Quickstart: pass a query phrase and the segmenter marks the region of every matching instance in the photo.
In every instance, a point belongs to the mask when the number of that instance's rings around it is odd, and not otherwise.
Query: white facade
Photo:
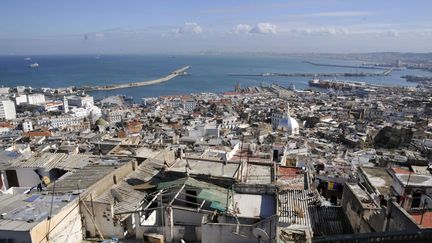
[[[102,118],[111,124],[122,122],[126,117],[128,112],[130,111],[121,109],[117,110],[111,110],[107,109],[102,111]]]
[[[8,87],[0,87],[0,94],[8,94],[9,93],[9,89],[11,88]]]
[[[28,102],[27,101],[27,95],[25,94],[23,95],[18,95],[15,97],[15,101],[16,105],[20,105],[20,104]]]
[[[197,102],[193,100],[188,100],[189,101],[185,101],[183,104],[183,109],[189,112],[191,112],[196,108]]]
[[[68,113],[69,111],[68,99],[67,99],[65,95],[63,98],[63,109],[64,113]]]
[[[33,126],[32,121],[26,120],[28,121],[24,121],[22,124],[23,130],[24,132],[28,132],[33,130]]]
[[[10,100],[0,100],[0,119],[11,120],[16,119],[16,111],[14,102]]]
[[[52,128],[63,128],[71,126],[79,126],[83,124],[83,118],[76,117],[70,116],[61,116],[57,117],[51,117],[53,118],[47,117],[43,117],[42,119],[38,119],[37,122],[38,126],[40,126]]]
[[[46,103],[45,102],[45,95],[40,93],[33,93],[35,94],[31,94],[27,95],[27,103],[31,105],[42,104]]]
[[[68,100],[68,105],[70,106],[83,107],[90,106],[94,106],[94,98],[91,96],[70,96],[65,98]]]
[[[272,124],[272,125],[273,130],[276,130],[278,128],[280,121],[283,117],[283,114],[279,113],[273,113],[272,116],[271,120]]]

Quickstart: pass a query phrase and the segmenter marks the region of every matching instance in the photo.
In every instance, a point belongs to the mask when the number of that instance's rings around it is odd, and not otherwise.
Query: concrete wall
[[[91,203],[86,202],[82,202],[81,209],[84,220],[85,225],[84,225],[87,237],[96,238],[100,236],[98,230],[97,232],[96,225],[104,238],[113,238],[111,237],[123,238],[124,230],[119,221],[114,222],[112,218],[111,211],[111,205],[109,204],[93,202],[94,209],[91,208]],[[85,203],[88,209],[95,214],[92,221],[91,214],[87,210],[84,205]]]
[[[84,205],[85,204],[92,214],[94,211],[94,221],[105,238],[114,236],[120,238],[124,238],[124,225],[130,233],[133,234],[131,227],[131,222],[121,225],[119,220],[114,224],[111,213],[111,204],[103,203],[93,202],[93,210],[91,205],[90,194],[95,198],[111,188],[114,184],[114,175],[116,178],[118,184],[125,176],[132,172],[134,167],[131,163],[134,163],[136,169],[136,161],[132,159],[132,161],[121,166],[111,173],[110,173],[93,185],[87,189],[85,193],[81,195],[83,202],[80,206],[83,217],[83,222],[85,229],[90,237],[95,237],[99,235],[93,222],[90,214]]]
[[[36,242],[40,243],[44,242],[48,242],[46,237],[47,233],[48,225],[50,225],[49,242],[62,242],[75,243],[82,242],[83,237],[82,233],[82,229],[81,218],[79,212],[79,207],[77,206],[78,200],[75,201],[64,207],[61,212],[58,213],[52,218],[50,224],[47,219],[43,221],[33,228],[30,232],[32,242]]]
[[[173,209],[173,214],[174,224],[196,225],[201,225],[203,215],[205,215],[203,213],[199,213],[190,211],[181,210],[177,209]]]
[[[355,195],[349,188],[349,186],[345,185],[343,193],[342,201],[341,203],[348,220],[350,222],[351,226],[355,233],[380,232],[384,230],[384,223],[386,214],[385,209],[381,208],[375,208],[367,209],[369,208],[364,208],[362,204]]]
[[[387,225],[387,230],[385,231],[399,231],[410,230],[415,231],[419,230],[419,228],[417,224],[413,221],[408,213],[401,207],[395,202],[389,202],[388,209],[389,215]]]
[[[269,242],[277,242],[276,230],[277,228],[277,218],[275,217],[269,220],[265,220],[255,225],[239,225],[238,229],[236,224],[204,223],[201,228],[202,234],[202,242],[211,243],[241,243],[258,242],[257,238],[253,234],[253,229],[257,228],[261,228],[267,233],[270,238]]]
[[[40,181],[39,176],[35,173],[33,169],[25,168],[16,169],[16,170],[19,186],[22,187],[31,187],[36,185],[40,183]]]

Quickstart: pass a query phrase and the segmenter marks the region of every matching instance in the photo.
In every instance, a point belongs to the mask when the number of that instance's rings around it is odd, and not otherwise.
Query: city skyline
[[[91,5],[84,1],[55,1],[5,1],[0,4],[0,55],[21,54],[83,54],[182,53],[212,51],[219,52],[274,52],[279,53],[302,52],[375,52],[380,51],[431,52],[430,44],[432,40],[432,18],[428,13],[432,3],[427,1],[379,1],[348,1],[326,0],[324,1],[273,1],[264,3],[260,1],[237,1],[233,3],[226,1],[211,2],[189,1],[165,1],[161,3],[146,1],[130,1],[123,3],[116,1],[93,1]]]

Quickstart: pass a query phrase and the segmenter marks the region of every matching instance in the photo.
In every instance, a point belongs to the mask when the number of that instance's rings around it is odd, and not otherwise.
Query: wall
[[[387,224],[387,230],[385,231],[398,231],[411,230],[415,231],[419,230],[419,229],[418,225],[414,222],[406,211],[395,202],[391,201],[390,203],[389,201],[388,208],[389,216]]]
[[[118,222],[114,225],[112,218],[111,211],[111,205],[109,204],[93,202],[94,209],[91,208],[91,203],[87,201],[87,202],[82,202],[81,210],[84,220],[85,225],[84,225],[86,233],[86,237],[98,238],[99,234],[95,226],[100,230],[103,237],[106,238],[110,238],[114,237],[123,238],[123,234],[124,232],[123,228],[120,224],[120,222]],[[94,224],[91,218],[91,214],[87,210],[84,205],[85,203],[90,212],[94,211],[95,215],[94,220]]]
[[[24,243],[31,242],[31,238],[30,233],[29,231],[14,231],[4,230],[0,230],[0,242],[9,242],[7,241],[2,241],[5,240],[13,240],[14,243]]]
[[[16,170],[19,186],[22,187],[30,187],[35,186],[41,182],[38,175],[35,173],[33,169],[25,168],[20,168]]]
[[[181,210],[177,209],[173,209],[173,212],[174,224],[196,225],[201,225],[203,215],[205,215],[203,213],[199,213],[190,211]]]
[[[356,196],[351,190],[348,185],[345,184],[341,203],[344,210],[346,216],[351,225],[351,226],[355,233],[377,232],[381,232],[384,228],[385,215],[385,209],[381,208],[375,208],[367,209],[369,208],[364,208],[362,204]]]
[[[265,221],[256,225],[242,225],[238,226],[238,232],[237,229],[237,224],[204,223],[201,228],[202,234],[202,242],[211,243],[244,243],[257,242],[257,238],[253,234],[253,229],[258,228],[264,229],[270,238],[269,242],[277,242],[276,232],[277,224],[277,216],[269,220]]]
[[[77,206],[78,200],[75,200],[66,206],[62,208],[62,210],[54,216],[52,218],[50,224],[47,219],[46,219],[33,228],[30,232],[31,236],[32,242],[36,242],[40,243],[44,242],[48,242],[46,236],[47,234],[48,224],[50,225],[49,242],[62,242],[75,243],[82,242],[83,237],[82,233],[82,229],[81,218],[79,212],[79,207]]]

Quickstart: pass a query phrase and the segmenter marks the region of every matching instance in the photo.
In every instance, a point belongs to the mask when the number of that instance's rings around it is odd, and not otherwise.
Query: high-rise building
[[[16,119],[16,111],[14,102],[8,99],[4,99],[6,100],[0,100],[0,119],[11,120]]]
[[[33,93],[35,94],[31,94],[27,95],[27,100],[28,104],[34,105],[38,104],[42,104],[45,103],[45,95],[41,93]]]
[[[63,99],[63,109],[64,113],[68,113],[69,111],[69,109],[68,100],[66,96],[64,96]]]

